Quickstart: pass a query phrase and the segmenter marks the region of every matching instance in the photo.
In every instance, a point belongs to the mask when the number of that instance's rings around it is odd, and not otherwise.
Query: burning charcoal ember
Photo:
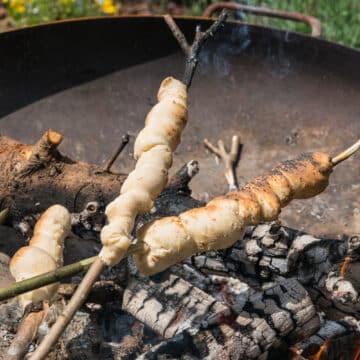
[[[192,331],[200,327],[201,324],[211,319],[219,319],[230,315],[230,309],[225,305],[217,301],[210,295],[195,287],[186,281],[168,273],[159,275],[157,280],[134,278],[130,279],[129,283],[124,293],[122,309],[128,312],[147,325],[153,330],[165,338],[170,338],[180,333],[185,330]]]
[[[224,319],[221,323],[202,323],[202,327],[192,331],[188,329],[169,339],[162,342],[140,357],[142,359],[157,359],[161,356],[172,359],[181,354],[192,359],[212,359],[217,357],[222,358],[266,359],[270,348],[277,346],[285,336],[299,338],[300,334],[306,335],[304,329],[316,316],[313,305],[300,284],[295,285],[294,281],[287,281],[266,290],[262,294],[250,289],[245,285],[234,286],[235,280],[231,280],[227,291],[234,291],[227,297],[239,306],[235,309],[240,313]],[[312,324],[310,333],[314,333],[318,327]],[[284,304],[278,307],[277,303],[284,301]],[[305,294],[305,299],[301,297]]]
[[[173,346],[178,347],[185,347],[184,354],[203,357],[204,351],[196,345],[201,337],[206,337],[207,350],[212,349],[208,359],[224,351],[212,345],[210,338],[214,332],[222,332],[221,328],[225,326],[232,333],[226,346],[237,354],[249,358],[266,358],[268,349],[278,346],[285,337],[293,343],[314,333],[318,329],[319,321],[315,308],[305,289],[294,279],[284,279],[278,278],[276,283],[265,283],[262,290],[254,289],[240,280],[231,276],[227,273],[225,264],[219,269],[220,258],[217,264],[204,269],[206,262],[202,255],[195,258],[195,262],[187,262],[182,265],[172,266],[171,271],[177,275],[158,275],[157,282],[145,278],[132,280],[125,292],[123,308],[157,332],[166,337],[175,337],[160,344],[143,356],[144,359],[155,358],[161,354],[175,355]],[[195,324],[184,326],[182,318],[191,320],[191,316],[186,316],[186,312],[192,308],[186,299],[180,303],[179,298],[174,304],[173,291],[180,295],[187,292],[194,298],[199,298],[191,294],[195,290],[189,291],[191,287],[201,293],[200,288],[208,293],[211,299],[219,301],[232,308],[233,314],[227,316],[216,314],[207,316],[201,315],[200,326]],[[181,323],[169,333],[174,320]],[[186,282],[177,276],[186,276]],[[179,320],[179,306],[181,310],[181,317]],[[209,257],[209,265],[213,258]],[[203,299],[201,304],[206,305]],[[196,314],[198,320],[200,315]]]
[[[354,324],[355,319],[344,318],[340,321],[334,321],[323,319],[320,328],[317,333],[295,345],[296,353],[308,359],[321,360],[333,360],[341,358],[346,359],[356,359],[356,351],[357,351],[360,338],[359,328]]]
[[[218,262],[226,265],[222,272],[239,276],[248,283],[254,285],[260,285],[266,281],[277,281],[276,277],[280,275],[287,278],[292,277],[298,279],[309,291],[315,302],[322,301],[330,311],[334,308],[343,311],[342,315],[349,314],[356,316],[359,311],[359,278],[357,270],[350,271],[348,270],[358,265],[360,243],[357,236],[348,237],[341,240],[316,238],[310,235],[281,226],[279,222],[274,222],[269,224],[263,224],[249,229],[243,239],[227,250],[207,253],[206,257],[202,255],[193,257],[193,264],[200,272],[209,272],[209,266],[205,267],[205,263],[210,264],[216,258]]]
[[[238,355],[241,355],[241,346],[247,346],[249,354],[254,348],[250,342],[242,344],[239,344],[235,331],[229,326],[224,324],[207,330],[200,330],[194,334],[184,331],[170,339],[164,340],[139,357],[139,359],[144,360],[166,359],[171,360],[179,359],[179,354],[183,360],[211,359],[217,358],[221,359],[238,358]]]

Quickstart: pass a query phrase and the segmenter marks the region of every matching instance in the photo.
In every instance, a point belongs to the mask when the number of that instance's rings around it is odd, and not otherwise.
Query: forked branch
[[[234,135],[232,138],[231,149],[228,153],[222,140],[218,140],[218,147],[214,146],[210,141],[204,138],[204,143],[207,148],[224,162],[225,167],[224,174],[229,186],[229,191],[238,190],[238,182],[236,174],[236,167],[239,160],[240,155],[242,147],[239,141],[238,136]]]
[[[193,43],[190,46],[183,33],[177,25],[172,17],[168,14],[164,16],[165,20],[173,34],[186,56],[186,60],[185,69],[182,82],[189,88],[191,84],[194,73],[197,65],[199,61],[199,55],[202,47],[205,42],[211,37],[222,27],[226,20],[228,15],[224,9],[221,13],[218,19],[203,33],[199,24],[196,28],[196,31]]]

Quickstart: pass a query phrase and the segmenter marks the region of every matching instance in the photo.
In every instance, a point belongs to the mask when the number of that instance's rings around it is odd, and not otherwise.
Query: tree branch
[[[196,31],[194,41],[190,47],[184,35],[173,19],[170,15],[165,15],[164,18],[169,27],[179,44],[186,56],[185,69],[182,82],[189,88],[191,85],[192,80],[197,65],[199,61],[199,56],[201,49],[203,45],[209,38],[214,36],[217,31],[222,27],[225,22],[227,18],[227,13],[224,9],[217,20],[203,33],[199,25],[196,27]]]
[[[232,138],[231,149],[228,153],[225,148],[224,142],[221,140],[218,141],[218,147],[215,146],[206,139],[204,139],[204,144],[211,152],[217,156],[224,162],[225,168],[224,174],[229,186],[229,191],[238,190],[238,182],[235,169],[239,160],[241,151],[243,146],[239,143],[239,137],[235,135]]]

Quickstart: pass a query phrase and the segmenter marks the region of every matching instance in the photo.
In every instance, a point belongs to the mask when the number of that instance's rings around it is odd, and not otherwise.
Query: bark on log
[[[102,167],[82,162],[76,162],[60,154],[56,149],[61,140],[61,135],[49,129],[42,137],[36,145],[30,146],[4,136],[0,136],[0,209],[9,208],[9,222],[21,221],[27,215],[43,212],[47,208],[54,204],[60,204],[68,208],[70,212],[81,212],[89,201],[96,201],[100,203],[107,203],[119,193],[120,187],[125,178],[124,174],[114,174],[103,171]]]

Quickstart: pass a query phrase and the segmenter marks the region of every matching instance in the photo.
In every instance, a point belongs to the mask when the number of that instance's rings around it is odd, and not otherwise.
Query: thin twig
[[[224,174],[229,186],[229,191],[238,190],[238,183],[235,169],[239,160],[240,155],[242,147],[239,141],[238,136],[234,135],[232,138],[231,148],[230,152],[227,152],[223,141],[221,140],[218,141],[218,147],[215,146],[206,139],[204,139],[204,143],[207,148],[224,162],[225,168]]]
[[[113,155],[103,167],[103,169],[102,167],[103,172],[110,172],[110,169],[111,167],[125,147],[129,142],[130,137],[129,134],[126,134],[122,136],[122,139],[120,144],[116,151]]]
[[[166,14],[165,16],[164,14],[164,19],[171,30],[174,36],[178,42],[184,53],[188,56],[190,53],[190,46],[187,41],[184,35],[177,25],[172,17],[168,14]]]
[[[200,51],[204,43],[218,31],[222,27],[225,22],[227,18],[227,13],[224,9],[217,20],[203,33],[199,25],[196,27],[196,31],[195,35],[194,40],[191,46],[188,43],[184,35],[180,29],[170,15],[165,15],[164,18],[174,36],[178,41],[180,46],[184,52],[186,56],[186,60],[185,69],[183,77],[183,83],[189,88],[191,85],[192,80],[197,64],[198,64]]]
[[[332,157],[332,162],[333,166],[335,166],[343,161],[347,159],[360,149],[360,139],[350,147],[338,155],[333,158]]]

